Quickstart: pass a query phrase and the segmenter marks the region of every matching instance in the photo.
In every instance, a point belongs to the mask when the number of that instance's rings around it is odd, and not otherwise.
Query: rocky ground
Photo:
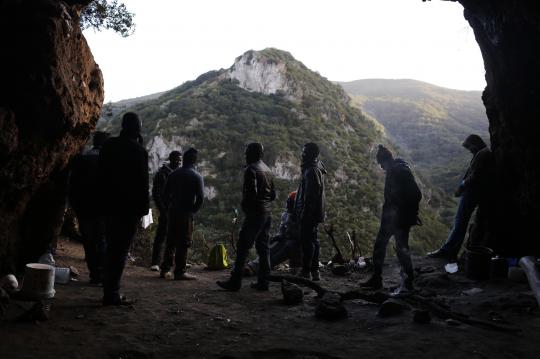
[[[500,281],[473,282],[461,274],[445,275],[441,262],[417,258],[415,262],[420,273],[416,283],[419,288],[455,312],[465,313],[488,322],[520,329],[516,332],[505,332],[433,317],[430,324],[415,324],[411,310],[386,318],[377,317],[378,306],[362,300],[348,300],[344,302],[349,318],[337,321],[324,321],[314,317],[317,300],[315,292],[305,288],[304,303],[296,306],[283,305],[280,284],[273,284],[269,293],[255,292],[246,285],[238,294],[219,291],[214,281],[227,276],[227,271],[213,272],[194,265],[191,272],[199,277],[197,281],[183,282],[162,279],[146,268],[128,265],[124,281],[124,293],[138,301],[132,307],[101,307],[101,288],[88,286],[81,245],[63,241],[60,246],[56,261],[62,265],[73,265],[81,270],[80,281],[56,286],[56,297],[52,300],[48,320],[39,322],[17,319],[32,303],[10,301],[6,319],[0,321],[0,358],[258,358],[386,358],[390,357],[423,358],[535,358],[540,354],[540,312],[527,284]],[[342,291],[357,289],[357,283],[368,275],[358,273],[339,277],[323,270],[322,286]],[[388,259],[386,288],[397,285],[399,276],[395,260]],[[481,292],[469,296],[462,293],[473,288],[481,288]]]

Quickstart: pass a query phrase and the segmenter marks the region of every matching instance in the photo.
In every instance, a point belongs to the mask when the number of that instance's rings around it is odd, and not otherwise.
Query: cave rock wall
[[[66,168],[70,160],[87,141],[99,117],[103,100],[103,81],[101,72],[93,57],[79,26],[79,12],[86,1],[30,0],[0,0],[0,116],[0,257],[0,272],[10,271],[17,264],[36,259],[48,246],[57,231],[58,221],[64,209],[65,199]]]
[[[458,0],[465,8],[464,14],[473,29],[484,60],[487,84],[483,97],[489,120],[492,147],[496,162],[496,177],[492,180],[496,183],[497,190],[494,196],[495,209],[491,219],[491,228],[497,249],[508,254],[517,255],[535,253],[540,255],[540,235],[537,228],[540,220],[540,28],[540,0]]]

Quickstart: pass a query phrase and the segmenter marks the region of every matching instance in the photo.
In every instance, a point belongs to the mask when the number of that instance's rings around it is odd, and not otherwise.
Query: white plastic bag
[[[152,211],[150,208],[148,214],[142,217],[142,222],[141,224],[144,229],[148,228],[153,222]]]

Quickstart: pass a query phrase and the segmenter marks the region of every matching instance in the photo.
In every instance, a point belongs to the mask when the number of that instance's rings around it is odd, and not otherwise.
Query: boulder
[[[283,300],[285,304],[290,305],[295,305],[301,303],[303,299],[304,294],[302,289],[297,285],[284,280],[281,284],[281,288],[283,296]]]
[[[316,308],[315,314],[317,318],[327,320],[338,320],[347,318],[348,313],[342,302],[340,295],[334,292],[328,292],[323,295],[318,304]]]

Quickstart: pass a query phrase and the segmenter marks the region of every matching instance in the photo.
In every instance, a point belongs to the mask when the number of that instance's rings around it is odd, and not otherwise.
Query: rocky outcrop
[[[506,0],[458,0],[465,7],[465,16],[473,29],[485,63],[487,86],[483,95],[483,99],[489,120],[492,146],[496,160],[497,173],[495,178],[497,189],[495,201],[496,209],[491,222],[492,236],[496,239],[493,245],[504,252],[517,255],[535,253],[540,253],[540,244],[538,233],[538,221],[540,217],[540,166],[538,162],[540,157],[540,107],[538,103],[540,98],[540,6],[537,0],[510,1]]]
[[[0,79],[0,169],[0,248],[0,271],[6,271],[18,263],[36,259],[48,245],[55,235],[65,204],[66,167],[71,157],[77,153],[86,142],[99,117],[103,100],[103,81],[101,73],[79,28],[79,11],[86,1],[30,0],[0,0]]]

